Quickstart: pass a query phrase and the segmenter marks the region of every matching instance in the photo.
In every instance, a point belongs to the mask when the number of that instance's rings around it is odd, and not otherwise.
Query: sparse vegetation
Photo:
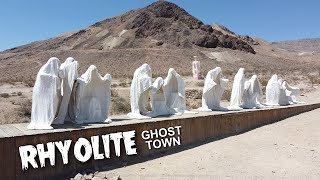
[[[20,103],[20,107],[17,109],[20,116],[21,115],[23,117],[31,117],[32,103],[33,102],[29,99],[25,100]]]
[[[112,99],[112,103],[110,111],[110,115],[121,114],[125,114],[129,113],[131,109],[130,104],[128,100],[122,97],[113,97]]]
[[[120,79],[119,82],[119,86],[123,87],[127,87],[128,85],[126,80],[124,79]]]
[[[225,100],[230,101],[231,95],[231,90],[226,89],[223,94],[221,100]]]
[[[196,86],[200,87],[204,87],[204,81],[198,81],[197,83],[196,81]]]
[[[201,100],[199,99],[187,99],[186,102],[187,107],[191,109],[196,109],[200,107],[201,107]]]
[[[7,93],[2,93],[1,92],[0,97],[5,98],[9,98],[11,96]]]

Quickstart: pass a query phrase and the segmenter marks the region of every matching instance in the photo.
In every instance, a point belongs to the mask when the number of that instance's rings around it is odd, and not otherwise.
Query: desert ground
[[[143,180],[152,179],[184,179],[192,180],[199,179],[300,179],[313,179],[315,180],[320,178],[320,122],[318,117],[320,116],[320,108],[312,111],[288,118],[279,122],[261,127],[239,135],[229,137],[198,146],[176,153],[165,154],[161,157],[140,163],[119,168],[107,171],[102,171],[84,177],[119,177],[125,179],[139,179]],[[318,87],[299,99],[310,102],[320,102],[320,90]]]

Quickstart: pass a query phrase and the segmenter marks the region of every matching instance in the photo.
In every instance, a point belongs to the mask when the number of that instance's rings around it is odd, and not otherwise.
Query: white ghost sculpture
[[[135,119],[148,119],[152,117],[146,116],[145,116],[147,113],[146,106],[149,102],[148,101],[150,97],[150,93],[152,84],[152,75],[150,66],[147,64],[143,64],[142,66],[137,69],[134,73],[134,75],[131,86],[130,93],[130,97],[131,111],[132,112],[128,113],[128,117]]]
[[[301,95],[300,94],[300,89],[298,87],[294,87],[290,86],[285,80],[284,84],[285,82],[284,86],[286,87],[286,95],[288,96],[289,102],[294,104],[301,103],[305,103],[297,100],[297,96]]]
[[[286,85],[285,81],[284,81],[280,78],[279,77],[278,81],[280,85],[279,98],[278,104],[282,106],[288,105],[290,104],[289,99],[286,94]]]
[[[200,61],[197,61],[196,56],[194,56],[195,60],[193,61],[192,66],[193,78],[196,79],[200,79],[201,74],[199,73],[201,73],[200,68]]]
[[[166,100],[163,89],[164,80],[160,77],[158,77],[152,85],[151,96],[151,104],[152,112],[147,114],[149,115],[147,116],[155,117],[165,115],[171,115],[175,113],[171,111],[170,111],[168,107],[167,108]]]
[[[61,93],[60,88],[61,90],[61,84],[60,77],[63,78],[64,76],[63,72],[59,70],[60,62],[58,58],[53,57],[48,60],[46,64],[41,67],[38,73],[33,90],[32,103],[31,123],[26,127],[29,129],[52,129],[51,125],[55,118],[58,112],[59,105],[61,97],[60,95]]]
[[[75,123],[79,124],[88,123],[93,123],[100,122],[109,123],[112,121],[108,117],[109,110],[111,102],[111,82],[112,78],[110,74],[106,74],[103,78],[99,73],[95,65],[91,65],[83,75],[79,78],[77,80],[74,93],[76,93],[75,98]]]
[[[192,112],[187,110],[186,105],[185,89],[185,85],[183,80],[181,76],[172,68],[170,68],[168,72],[168,74],[164,81],[163,89],[167,106],[171,112],[173,112],[177,115],[181,115],[184,113],[198,113],[196,112]]]
[[[245,108],[251,109],[252,108],[260,108],[264,106],[260,103],[260,100],[263,95],[263,94],[260,82],[257,76],[258,75],[253,75],[250,80],[246,81],[245,83],[245,87],[243,95],[243,103],[242,107]]]
[[[74,83],[78,77],[78,69],[79,65],[77,61],[74,60],[74,58],[70,57],[68,58],[67,58],[65,62],[61,64],[60,69],[60,70],[64,71],[65,76],[64,77],[62,80],[61,90],[62,100],[59,108],[59,112],[56,119],[54,120],[53,124],[63,124],[67,118],[68,109],[71,95],[73,88]],[[70,120],[70,116],[68,119]]]
[[[299,102],[296,97],[299,96],[300,92],[300,90],[299,88],[290,86],[286,81],[281,81],[281,90],[279,104],[282,105],[286,105],[293,104],[302,103],[304,102]]]
[[[278,77],[275,73],[268,82],[266,88],[266,105],[271,106],[275,106],[279,105],[280,92],[281,84],[279,83],[282,83],[278,81]]]
[[[244,68],[240,68],[235,76],[232,90],[230,102],[230,106],[227,108],[230,110],[239,110],[241,109],[243,96],[244,88],[245,79]]]
[[[197,110],[204,111],[220,110],[224,110],[225,109],[220,106],[220,102],[224,91],[227,85],[228,81],[228,79],[223,79],[221,78],[222,74],[221,69],[220,67],[216,67],[216,68],[208,72],[206,76],[204,86],[202,98],[202,106]]]

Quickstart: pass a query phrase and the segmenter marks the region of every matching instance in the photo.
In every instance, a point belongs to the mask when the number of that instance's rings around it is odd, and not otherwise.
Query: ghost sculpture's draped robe
[[[285,106],[290,104],[288,96],[286,95],[287,83],[281,79],[279,77],[278,81],[280,85],[279,98],[278,104],[282,106]]]
[[[278,77],[275,73],[268,82],[266,88],[266,105],[271,106],[275,106],[279,105],[280,95],[281,82],[278,81]]]
[[[75,59],[71,57],[68,57],[65,62],[61,64],[60,69],[60,70],[64,71],[65,76],[62,80],[61,90],[62,100],[59,108],[59,112],[53,124],[62,124],[67,120],[71,120],[71,117],[68,116],[68,108],[70,103],[70,99],[74,84],[74,83],[78,77],[78,69],[79,65],[77,61],[73,60]]]
[[[235,76],[232,90],[230,102],[230,106],[227,108],[230,110],[239,110],[241,109],[243,96],[244,88],[245,79],[244,68],[240,68]]]
[[[95,65],[91,65],[87,70],[81,77],[77,79],[77,82],[75,86],[75,108],[74,106],[75,114],[75,121],[77,124],[88,123],[93,123],[100,122],[109,123],[112,121],[108,117],[109,110],[111,102],[111,82],[112,78],[110,74],[106,74],[103,78],[99,73]]]
[[[305,102],[301,102],[297,100],[297,96],[301,95],[300,94],[300,89],[297,87],[293,87],[289,85],[285,80],[284,83],[283,81],[285,88],[286,86],[286,96],[288,97],[289,101],[292,104],[303,103]]]
[[[206,76],[204,86],[202,98],[202,106],[197,110],[203,111],[222,110],[224,109],[220,106],[220,102],[224,91],[227,85],[228,81],[227,79],[223,79],[221,78],[222,74],[221,69],[220,67],[216,67],[216,68],[208,72]]]
[[[279,81],[281,85],[280,92],[279,104],[282,105],[287,105],[291,104],[304,103],[302,102],[297,101],[296,97],[298,96],[300,92],[299,88],[295,87],[291,87],[286,81]]]
[[[60,77],[64,77],[63,72],[59,71],[60,62],[58,58],[52,58],[49,59],[47,63],[41,67],[38,73],[33,90],[32,103],[31,123],[26,127],[29,129],[52,129],[51,125],[55,118],[57,114],[61,98],[60,93],[61,86]]]
[[[149,102],[151,86],[152,86],[152,75],[150,66],[147,64],[144,64],[135,71],[130,90],[130,99],[131,111],[128,115],[128,117],[135,119],[147,119],[152,117],[146,116],[147,112],[146,107]]]
[[[170,115],[174,112],[171,112],[167,106],[166,101],[165,94],[164,96],[163,86],[164,82],[162,78],[160,77],[158,77],[152,85],[151,96],[151,104],[152,112],[148,114],[148,116],[155,117],[165,115]]]
[[[172,68],[170,68],[168,72],[168,74],[164,81],[163,89],[167,106],[171,112],[177,115],[180,115],[184,113],[195,113],[197,112],[192,112],[187,110],[186,105],[185,89],[185,85],[183,80],[181,76]]]
[[[245,83],[245,87],[243,95],[243,103],[242,107],[250,109],[251,108],[260,108],[262,107],[262,103],[261,105],[260,100],[263,94],[260,82],[257,76],[255,75],[253,75],[250,80],[246,81]]]

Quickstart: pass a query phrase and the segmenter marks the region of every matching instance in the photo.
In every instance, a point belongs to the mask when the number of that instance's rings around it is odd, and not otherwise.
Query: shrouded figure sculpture
[[[244,88],[245,79],[244,68],[240,68],[235,76],[234,80],[233,85],[230,102],[230,106],[227,108],[230,110],[239,110],[241,109],[243,96]]]
[[[276,106],[279,105],[280,92],[281,82],[278,81],[278,77],[275,73],[268,82],[266,88],[266,105],[272,106]]]
[[[279,104],[282,105],[287,105],[291,104],[304,103],[302,102],[297,101],[296,97],[299,95],[300,91],[300,89],[296,87],[292,87],[285,81],[281,80],[279,82],[281,86],[280,91]]]
[[[288,98],[290,103],[296,104],[299,103],[303,103],[305,102],[301,102],[297,100],[297,95],[298,97],[300,93],[300,89],[297,87],[293,87],[289,85],[285,80],[284,83],[285,83],[284,85],[286,88],[286,95]]]
[[[202,98],[202,106],[198,110],[203,111],[222,110],[226,110],[220,106],[220,102],[224,91],[227,85],[228,81],[228,79],[223,79],[221,78],[222,74],[221,69],[220,67],[216,67],[216,68],[208,72],[206,76],[204,86]]]
[[[174,113],[175,112],[171,112],[167,106],[165,97],[163,89],[164,80],[160,77],[158,77],[152,85],[151,96],[151,104],[152,112],[147,114],[149,115],[147,116],[155,117],[163,115],[170,115]]]
[[[66,119],[71,120],[72,119],[68,116],[67,116],[70,99],[74,84],[74,83],[78,77],[78,69],[79,65],[77,61],[73,60],[75,59],[71,57],[68,57],[65,62],[61,64],[60,68],[64,73],[64,78],[62,79],[61,92],[62,97],[61,104],[59,108],[59,112],[56,119],[54,120],[53,124],[62,124],[64,123]]]
[[[163,89],[167,106],[169,108],[170,112],[172,112],[177,115],[180,115],[184,113],[195,113],[197,112],[192,112],[187,110],[186,105],[185,89],[185,85],[183,80],[181,76],[172,68],[170,68],[168,72],[168,74],[164,81]]]
[[[108,118],[108,114],[111,102],[111,82],[112,78],[110,74],[106,74],[103,78],[99,73],[95,65],[91,65],[83,75],[79,78],[77,80],[75,87],[74,95],[75,99],[75,105],[74,109],[75,113],[75,120],[76,124],[101,122],[109,123],[112,121]]]
[[[58,58],[53,57],[48,60],[46,64],[41,67],[38,73],[33,90],[31,121],[27,128],[30,129],[52,129],[51,125],[55,118],[58,112],[59,105],[61,97],[61,83],[60,78],[63,78],[64,76],[63,72],[59,70],[60,62]]]
[[[289,99],[286,94],[286,87],[287,83],[280,78],[279,77],[278,81],[280,85],[279,98],[278,104],[282,106],[288,105],[290,104]]]
[[[150,118],[152,117],[146,116],[147,112],[146,107],[149,102],[151,86],[152,86],[152,75],[150,66],[147,64],[143,64],[142,66],[137,69],[134,73],[134,75],[131,86],[130,93],[130,97],[131,111],[128,115],[128,117],[136,119],[145,119]]]
[[[198,79],[202,78],[199,76],[201,76],[200,65],[200,61],[197,60],[197,56],[194,56],[194,60],[192,64],[192,66],[193,78],[198,80]]]
[[[260,82],[257,76],[258,75],[253,75],[250,80],[249,80],[245,82],[245,87],[243,95],[243,103],[242,107],[245,108],[260,108],[264,106],[260,103],[260,100],[263,95],[263,94]]]

